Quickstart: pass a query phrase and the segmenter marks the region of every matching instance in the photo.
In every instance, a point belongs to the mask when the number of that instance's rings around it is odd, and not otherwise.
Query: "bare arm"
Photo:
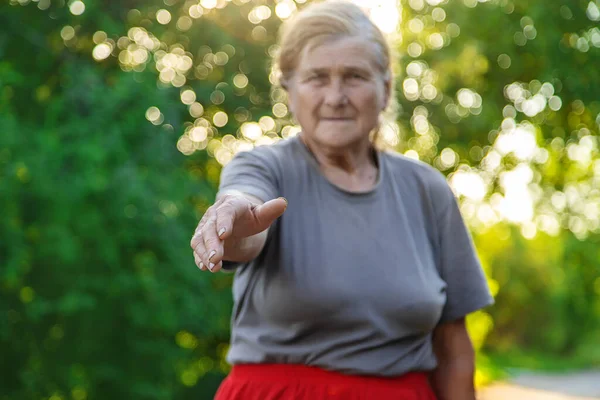
[[[439,325],[433,333],[433,347],[438,361],[438,365],[431,375],[432,386],[439,400],[475,400],[474,378],[475,366],[475,354],[465,323],[465,318]]]

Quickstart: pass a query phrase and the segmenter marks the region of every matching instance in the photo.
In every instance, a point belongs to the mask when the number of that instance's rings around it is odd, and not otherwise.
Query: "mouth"
[[[327,121],[350,121],[353,119],[351,118],[346,118],[337,117],[333,118],[322,118],[322,120]]]

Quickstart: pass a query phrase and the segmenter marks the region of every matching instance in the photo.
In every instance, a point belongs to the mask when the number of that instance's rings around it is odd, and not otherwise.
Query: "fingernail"
[[[218,233],[218,236],[222,236],[223,234],[223,232],[224,234],[226,230],[225,228],[221,228]]]
[[[212,271],[215,265],[214,263],[209,263],[209,269]]]
[[[204,264],[201,262],[200,261],[199,267],[200,269],[204,268]]]
[[[287,207],[288,202],[286,198],[282,197],[279,197],[279,199],[281,199],[285,201]]]
[[[216,251],[215,250],[211,251],[211,252],[208,257],[209,261],[216,253]]]

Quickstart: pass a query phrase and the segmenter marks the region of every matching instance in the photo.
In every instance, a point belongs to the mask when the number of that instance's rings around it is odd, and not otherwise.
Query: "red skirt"
[[[318,368],[301,365],[281,364],[247,364],[234,366],[231,372],[222,383],[217,392],[215,400],[370,400],[437,400],[430,386],[427,373],[410,373],[397,377],[392,378],[354,375],[347,375]]]

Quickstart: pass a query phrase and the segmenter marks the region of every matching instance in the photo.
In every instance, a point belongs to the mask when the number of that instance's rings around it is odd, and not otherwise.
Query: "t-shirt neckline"
[[[378,167],[377,172],[377,180],[373,187],[369,191],[355,192],[346,190],[334,184],[324,176],[314,155],[300,138],[299,134],[291,139],[300,152],[310,165],[314,171],[327,186],[345,197],[356,199],[365,199],[370,198],[376,195],[382,185],[382,181],[385,173],[385,164],[382,159],[381,152],[375,149],[373,150]]]

